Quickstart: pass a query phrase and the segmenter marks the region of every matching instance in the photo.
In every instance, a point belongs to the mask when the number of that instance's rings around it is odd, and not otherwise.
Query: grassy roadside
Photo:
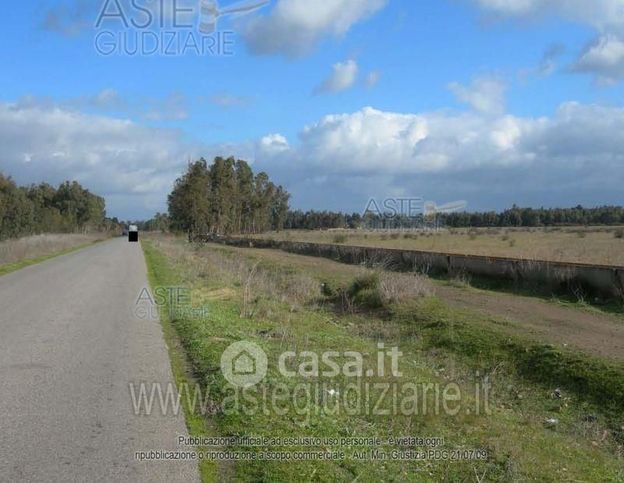
[[[2,276],[29,266],[41,263],[50,259],[65,255],[91,246],[105,240],[103,239],[97,240],[91,242],[78,245],[77,246],[62,250],[46,255],[22,260],[18,262],[8,264],[0,265],[0,276]]]
[[[164,336],[167,346],[173,375],[176,387],[194,387],[196,381],[183,347],[172,321],[165,311],[161,311],[160,318]],[[181,282],[181,276],[167,261],[164,255],[154,248],[149,241],[141,240],[141,244],[145,257],[148,270],[148,278],[151,288],[178,286]],[[209,420],[202,415],[194,412],[190,405],[190,398],[182,397],[181,399],[185,415],[186,425],[190,435],[197,437],[214,435],[214,429]],[[219,481],[219,469],[217,464],[205,461],[199,463],[200,474],[202,482],[207,483]]]
[[[434,462],[355,461],[329,462],[247,462],[235,465],[233,479],[268,481],[329,481],[430,480],[466,481],[483,474],[486,481],[542,480],[618,481],[622,476],[622,448],[606,428],[607,420],[600,407],[564,389],[561,398],[552,395],[551,380],[526,377],[505,349],[509,339],[493,338],[474,315],[450,310],[431,297],[412,305],[399,303],[385,310],[343,312],[336,309],[333,296],[303,296],[315,284],[328,283],[335,292],[353,279],[353,266],[329,272],[304,260],[286,269],[255,255],[248,257],[225,249],[197,248],[170,239],[144,242],[148,264],[170,274],[151,279],[152,284],[175,281],[193,288],[194,297],[211,307],[208,319],[176,320],[170,323],[187,355],[193,374],[217,402],[230,395],[219,369],[221,352],[232,342],[249,339],[267,352],[270,370],[264,387],[270,389],[281,383],[293,385],[306,381],[303,377],[285,381],[275,368],[279,354],[289,349],[320,351],[346,349],[374,355],[381,340],[387,347],[398,345],[405,356],[404,379],[435,384],[454,383],[461,387],[465,405],[474,404],[473,383],[487,374],[492,384],[492,414],[421,414],[417,415],[325,414],[315,406],[307,413],[297,413],[295,401],[286,403],[286,415],[263,411],[250,414],[222,411],[210,418],[211,427],[220,435],[283,435],[337,437],[348,435],[387,437],[391,436],[420,435],[444,437],[447,448],[485,448],[491,457],[486,461]],[[527,365],[536,376],[544,369],[528,361]],[[556,427],[544,427],[545,419],[558,419]],[[331,387],[340,387],[344,380],[331,379]],[[520,352],[529,348],[514,340]],[[381,382],[396,382],[384,377]]]

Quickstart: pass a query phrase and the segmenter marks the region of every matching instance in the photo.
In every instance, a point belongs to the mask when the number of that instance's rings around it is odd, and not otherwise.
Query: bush
[[[321,285],[321,291],[323,295],[327,297],[331,297],[335,296],[336,292],[336,291],[330,282],[326,281],[323,281]]]
[[[343,234],[338,234],[333,237],[333,242],[339,244],[345,243],[347,240],[347,236]]]
[[[379,309],[383,307],[384,303],[379,288],[370,288],[359,291],[354,297],[354,301],[356,305],[363,308],[372,309]]]
[[[614,234],[615,238],[620,239],[624,239],[624,228],[619,228],[615,230]]]
[[[379,309],[395,303],[401,303],[432,294],[432,288],[425,277],[417,275],[389,272],[370,273],[359,276],[352,283],[347,292],[347,296],[352,299],[355,305],[363,308],[372,309]]]
[[[398,233],[394,233],[390,235],[390,238],[393,240],[397,240],[399,238],[400,234]]]
[[[380,281],[378,273],[368,273],[359,276],[354,280],[348,290],[348,294],[352,297],[354,297],[360,292],[364,290],[378,289]]]

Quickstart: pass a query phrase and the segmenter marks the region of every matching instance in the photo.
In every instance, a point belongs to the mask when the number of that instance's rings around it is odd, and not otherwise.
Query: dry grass
[[[184,263],[190,273],[213,284],[221,284],[229,286],[243,288],[243,309],[240,316],[251,317],[255,316],[255,308],[259,299],[269,300],[288,305],[294,310],[314,301],[321,296],[321,284],[309,275],[299,271],[289,271],[279,270],[269,264],[262,264],[249,259],[224,250],[205,249],[204,245],[198,245],[192,253],[180,243],[171,238],[159,237],[153,239],[154,243],[157,248],[176,260]]]
[[[0,242],[0,265],[10,264],[29,259],[43,257],[95,241],[103,237],[99,234],[45,234]]]
[[[408,249],[448,253],[507,257],[534,260],[543,260],[624,266],[624,227],[566,227],[565,228],[487,229],[462,229],[444,230],[436,233],[413,232],[405,233],[401,236],[397,233],[387,233],[359,230],[317,231],[289,231],[277,233],[271,233],[261,236],[278,240],[303,241],[321,243],[332,243],[339,237],[341,244],[386,248]]]
[[[379,278],[379,288],[383,301],[388,304],[401,303],[427,296],[432,296],[434,292],[431,282],[424,276],[416,274],[409,274],[389,272],[382,272]]]

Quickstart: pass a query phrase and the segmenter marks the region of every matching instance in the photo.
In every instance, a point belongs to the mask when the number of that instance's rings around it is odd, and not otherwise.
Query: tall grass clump
[[[356,277],[347,290],[347,295],[356,307],[368,309],[377,309],[386,308],[391,305],[403,303],[433,294],[432,286],[425,276],[414,274],[409,274],[389,272],[371,272]]]

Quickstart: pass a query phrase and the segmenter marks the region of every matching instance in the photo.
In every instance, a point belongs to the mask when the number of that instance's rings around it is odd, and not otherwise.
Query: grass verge
[[[176,387],[193,387],[196,382],[182,344],[167,310],[160,310],[160,319],[165,340],[168,350],[173,375]],[[142,240],[141,244],[145,257],[148,270],[148,280],[153,291],[157,287],[170,287],[180,285],[182,276],[167,261],[164,255],[154,248],[149,241]],[[185,415],[186,426],[190,435],[197,437],[212,435],[215,434],[209,420],[202,415],[195,412],[191,406],[191,399],[182,396],[181,400]],[[198,465],[202,482],[207,483],[219,481],[219,467],[215,462],[203,461]]]
[[[0,265],[0,276],[2,276],[29,266],[41,263],[50,259],[65,255],[88,247],[100,242],[104,240],[95,240],[95,241],[78,245],[73,247],[58,251],[47,255],[31,258],[8,264]]]
[[[581,371],[566,369],[568,358],[553,364],[551,354],[534,353],[521,339],[505,337],[490,327],[501,321],[484,321],[474,314],[449,309],[434,298],[425,298],[414,304],[402,303],[371,312],[364,304],[349,311],[337,308],[332,297],[353,287],[352,266],[329,273],[301,258],[289,257],[289,267],[262,260],[262,254],[249,251],[253,256],[211,247],[192,247],[173,238],[144,242],[153,284],[182,284],[192,289],[194,301],[207,304],[210,314],[203,318],[180,318],[169,322],[185,352],[190,370],[198,383],[205,388],[220,409],[205,419],[218,436],[290,436],[337,439],[354,436],[365,437],[432,436],[444,439],[443,449],[484,449],[488,455],[487,461],[456,461],[371,459],[371,449],[357,444],[335,447],[330,444],[313,448],[324,452],[343,449],[349,456],[341,461],[244,461],[229,468],[228,479],[243,481],[474,481],[475,476],[482,481],[619,481],[622,477],[622,446],[610,425],[622,414],[621,408],[609,409],[563,384],[559,378],[565,370],[573,383]],[[403,354],[400,379],[389,374],[375,378],[374,383],[391,384],[407,381],[420,384],[457,385],[461,392],[461,412],[427,412],[421,404],[419,414],[395,412],[387,399],[380,406],[389,413],[326,411],[344,395],[349,377],[306,377],[300,373],[288,378],[277,368],[280,355],[287,351],[301,352],[356,351],[365,355],[365,370],[372,369],[380,341],[387,347],[398,346]],[[255,343],[266,352],[270,366],[266,380],[246,395],[255,403],[241,408],[220,372],[220,356],[231,343],[243,340]],[[321,384],[320,395],[310,404],[299,405],[302,398],[286,398],[278,413],[262,394],[273,394],[278,386],[290,390],[308,383]],[[490,411],[475,412],[476,384],[487,379],[491,384]],[[231,446],[227,450],[259,454],[268,447]],[[382,454],[423,448],[382,444]],[[274,451],[306,450],[278,444],[268,448]],[[321,282],[329,280],[337,287],[323,295]],[[316,280],[318,292],[311,290],[310,278]],[[540,377],[549,363],[552,367],[550,373]],[[581,366],[591,371],[601,368]],[[365,457],[356,460],[357,451]],[[517,363],[523,359],[526,369]],[[426,397],[421,401],[435,402]]]

